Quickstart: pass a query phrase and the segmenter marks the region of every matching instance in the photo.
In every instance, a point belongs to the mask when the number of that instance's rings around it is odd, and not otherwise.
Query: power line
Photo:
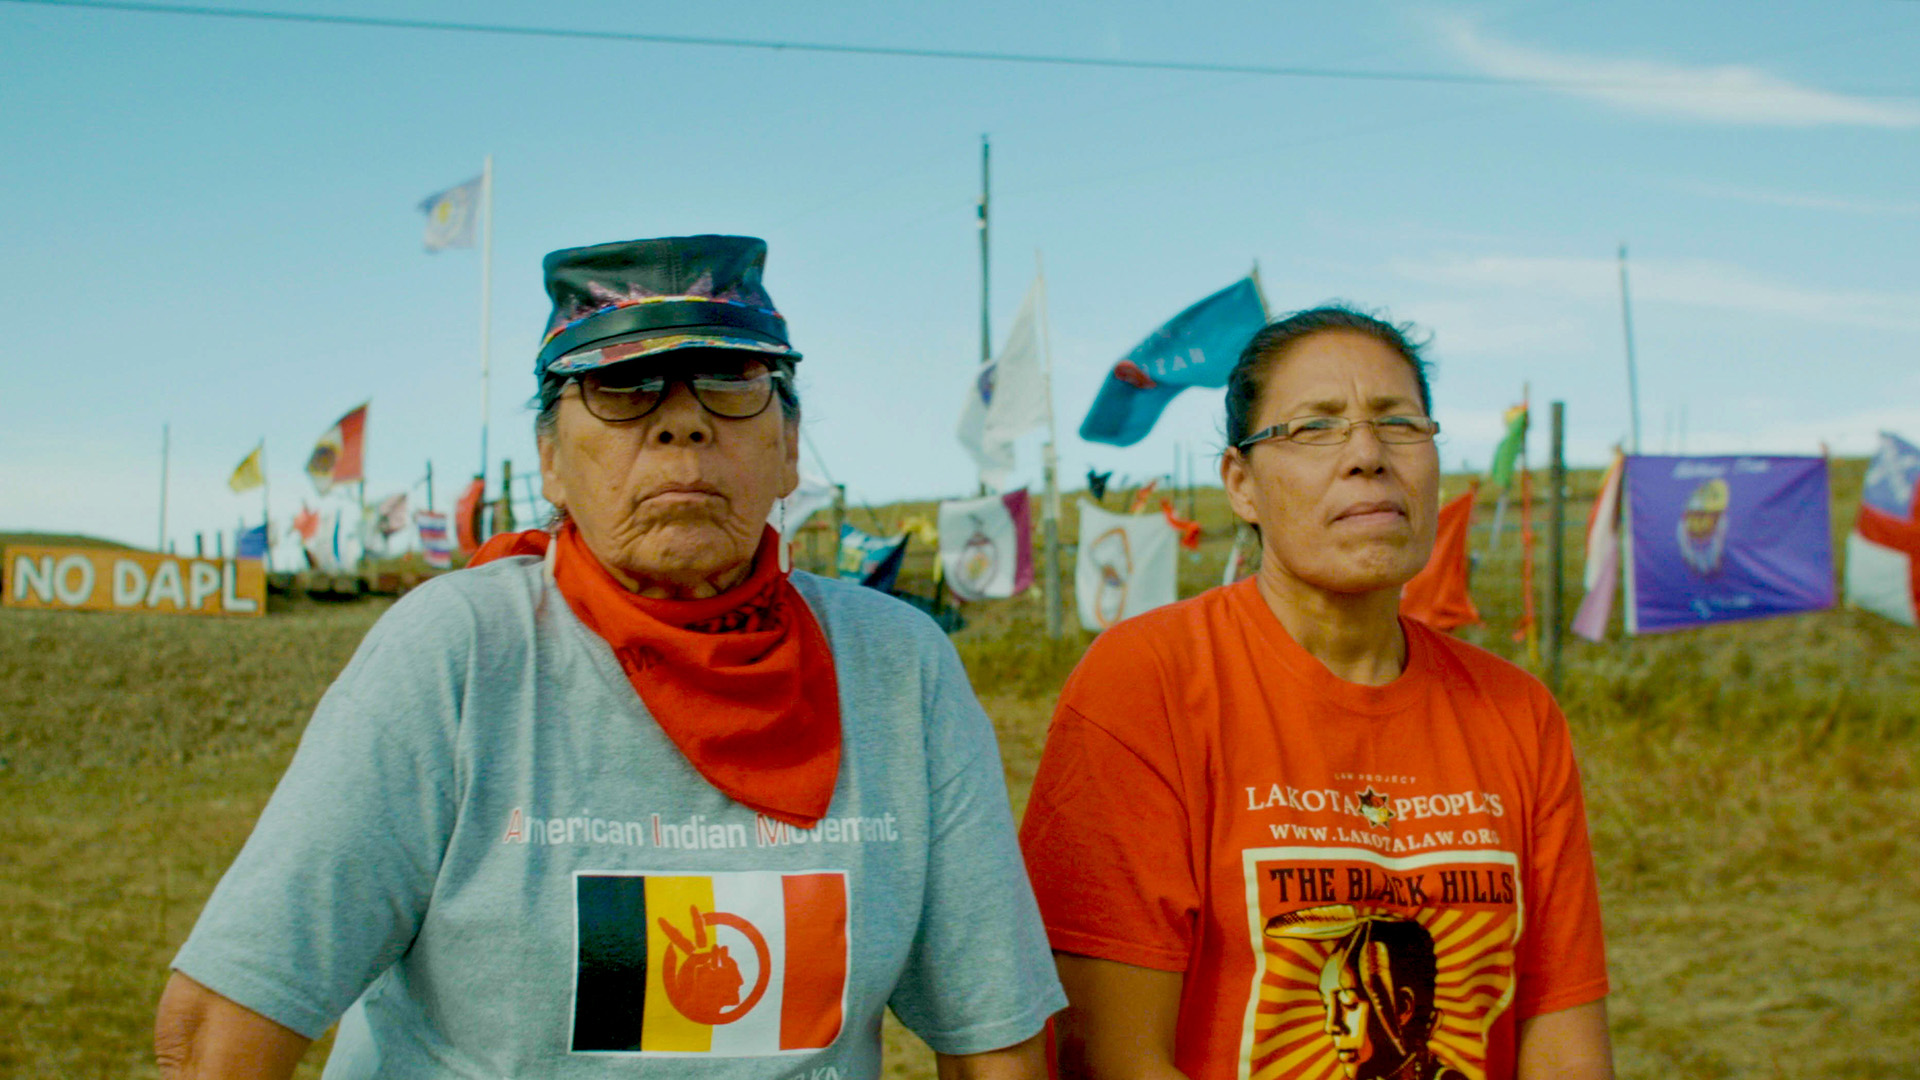
[[[1443,84],[1515,88],[1593,88],[1661,85],[1659,80],[1542,79],[1439,72],[1415,72],[1153,60],[1140,60],[968,50],[947,50],[821,42],[785,41],[514,25],[146,3],[135,0],[0,0],[4,3],[71,9],[228,19],[232,20],[574,40],[582,40],[882,57],[1110,69],[1394,83]]]

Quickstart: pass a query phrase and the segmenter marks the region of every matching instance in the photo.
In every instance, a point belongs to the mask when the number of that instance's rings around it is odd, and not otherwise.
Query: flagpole
[[[983,134],[981,140],[982,191],[978,207],[978,224],[980,237],[981,299],[981,366],[991,362],[989,263],[990,144],[987,135]],[[989,491],[983,477],[979,484],[978,495],[985,496]]]
[[[481,406],[481,428],[479,477],[484,481],[487,474],[488,452],[490,361],[490,322],[492,265],[493,169],[492,154],[485,156],[482,185],[482,291],[480,312]]]
[[[264,436],[261,437],[259,448],[263,498],[263,533],[265,537],[266,547],[263,553],[263,566],[267,569],[271,570],[271,544],[272,538],[270,514],[270,487],[268,479],[264,446]]]
[[[1618,249],[1619,278],[1631,414],[1632,452],[1636,454],[1640,453],[1640,416],[1633,334],[1628,286],[1627,247],[1623,242]]]
[[[1047,441],[1043,449],[1043,481],[1044,485],[1043,532],[1045,565],[1044,584],[1047,633],[1051,640],[1063,636],[1059,525],[1060,511],[1057,473],[1056,430],[1051,385],[1050,325],[1041,252],[1036,248],[1036,267],[1042,352],[1043,389],[1046,405]]]
[[[157,552],[166,553],[166,528],[168,485],[168,461],[170,441],[170,424],[163,421],[162,463],[159,508],[159,518]]]

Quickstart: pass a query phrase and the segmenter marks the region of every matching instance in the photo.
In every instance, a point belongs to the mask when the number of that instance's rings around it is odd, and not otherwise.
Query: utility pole
[[[1549,557],[1550,561],[1549,588],[1547,599],[1546,667],[1549,690],[1558,695],[1561,686],[1564,609],[1564,511],[1566,480],[1564,453],[1564,402],[1551,402]]]
[[[980,242],[981,290],[981,365],[986,364],[992,360],[989,306],[990,302],[989,281],[990,146],[987,135],[982,134],[981,141],[982,187],[978,210]]]
[[[170,423],[163,423],[162,461],[159,508],[158,540],[156,550],[164,553],[166,549],[166,530],[168,483],[168,461],[170,442]]]
[[[1632,453],[1638,454],[1641,448],[1640,433],[1640,414],[1634,342],[1628,285],[1627,246],[1622,242],[1618,251],[1619,280],[1630,404]]]

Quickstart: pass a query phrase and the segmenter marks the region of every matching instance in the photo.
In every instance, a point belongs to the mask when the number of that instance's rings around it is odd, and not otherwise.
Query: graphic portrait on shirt
[[[846,877],[843,872],[791,873],[752,871],[703,875],[583,872],[576,875],[577,962],[571,1050],[578,1053],[754,1057],[813,1051],[832,1045],[842,1026],[848,954]]]
[[[1312,1076],[1353,1080],[1483,1080],[1487,1075],[1487,1033],[1512,1001],[1520,910],[1514,858],[1503,851],[1441,852],[1398,860],[1358,849],[1299,848],[1249,852],[1250,896],[1258,905],[1254,946],[1263,963],[1248,1017],[1246,1071],[1251,1080]]]

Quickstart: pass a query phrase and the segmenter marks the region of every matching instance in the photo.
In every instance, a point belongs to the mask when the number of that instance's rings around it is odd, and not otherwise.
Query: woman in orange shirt
[[[1566,722],[1545,687],[1515,665],[1398,615],[1399,588],[1425,565],[1434,542],[1439,469],[1425,364],[1400,328],[1347,308],[1305,310],[1264,328],[1243,352],[1229,383],[1223,480],[1235,512],[1258,530],[1263,555],[1257,576],[1124,622],[1100,636],[1069,681],[1058,706],[1023,827],[1023,846],[1071,1006],[1055,1021],[1062,1072],[1071,1076],[1233,1078],[1610,1078],[1604,997],[1608,989],[1594,872]]]

